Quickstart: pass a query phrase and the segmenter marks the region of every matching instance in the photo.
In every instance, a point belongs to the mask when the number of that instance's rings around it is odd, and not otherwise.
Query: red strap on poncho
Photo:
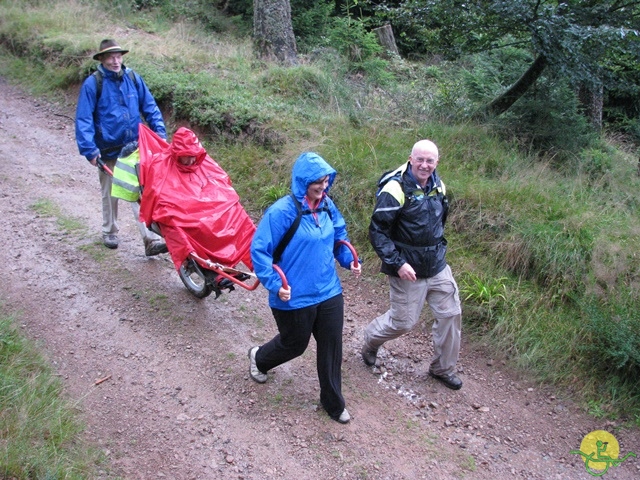
[[[143,189],[140,207],[140,220],[149,225],[154,222],[159,224],[174,264],[177,270],[192,251],[199,256],[229,267],[234,267],[241,261],[251,270],[250,247],[256,227],[244,209],[228,175],[206,152],[193,132],[183,127],[177,130],[170,145],[165,142],[146,126],[140,123],[139,132],[140,166],[140,182]],[[182,165],[177,160],[179,156],[196,156],[194,165]]]

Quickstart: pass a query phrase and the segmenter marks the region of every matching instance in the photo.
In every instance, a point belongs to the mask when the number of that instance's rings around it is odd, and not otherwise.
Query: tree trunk
[[[379,42],[387,52],[391,52],[392,54],[399,55],[399,52],[396,44],[395,39],[392,28],[390,24],[387,24],[372,30],[375,32],[378,38]]]
[[[599,132],[602,128],[603,96],[603,85],[600,83],[595,86],[581,84],[578,90],[578,98],[584,110],[585,115],[593,127]]]
[[[492,101],[485,109],[487,114],[498,116],[507,111],[518,99],[522,97],[541,75],[547,64],[546,56],[539,55],[525,73],[521,76],[519,80],[514,84],[504,93]]]
[[[292,26],[290,0],[254,0],[254,43],[257,55],[262,59],[275,60],[287,65],[297,65],[297,48]]]

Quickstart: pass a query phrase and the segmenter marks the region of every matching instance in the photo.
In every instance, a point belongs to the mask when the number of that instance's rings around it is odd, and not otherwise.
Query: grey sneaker
[[[348,423],[351,419],[350,415],[346,408],[342,411],[342,412],[339,417],[335,418],[336,421],[342,424],[344,424]]]
[[[118,248],[119,242],[117,235],[113,234],[105,234],[107,235],[103,235],[103,242],[106,247],[111,249],[115,249]]]
[[[361,352],[362,358],[365,364],[369,366],[373,366],[376,364],[377,356],[377,350],[370,349],[370,348],[365,345],[362,348]]]
[[[248,352],[248,356],[250,361],[250,368],[249,372],[250,376],[255,382],[260,383],[266,383],[268,376],[264,373],[259,370],[256,364],[255,355],[259,348],[258,345],[254,347],[250,348]]]
[[[167,253],[168,251],[167,247],[165,242],[161,240],[154,240],[145,242],[145,256],[154,256],[163,253]]]

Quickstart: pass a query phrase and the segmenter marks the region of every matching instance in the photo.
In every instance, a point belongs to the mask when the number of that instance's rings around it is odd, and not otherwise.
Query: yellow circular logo
[[[629,451],[623,458],[619,459],[620,451],[619,443],[613,435],[608,432],[601,430],[597,430],[591,432],[585,436],[578,451],[573,450],[569,453],[582,455],[587,473],[594,476],[603,476],[611,466],[618,466],[629,457],[636,457],[635,453]]]
[[[591,432],[585,436],[580,445],[580,451],[587,455],[584,459],[585,463],[589,462],[589,467],[594,470],[606,470],[610,464],[612,460],[617,460],[619,456],[620,451],[618,442],[614,436],[608,432],[601,430],[597,430]]]

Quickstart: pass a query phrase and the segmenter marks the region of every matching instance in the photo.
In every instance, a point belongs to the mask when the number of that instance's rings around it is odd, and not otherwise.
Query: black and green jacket
[[[401,167],[384,175],[380,180],[376,203],[369,227],[369,239],[378,256],[382,261],[381,272],[390,275],[397,276],[398,269],[407,262],[412,266],[418,278],[429,278],[441,272],[446,267],[446,240],[444,236],[444,228],[448,207],[445,187],[435,170],[424,189],[417,182],[411,173],[408,162]]]

